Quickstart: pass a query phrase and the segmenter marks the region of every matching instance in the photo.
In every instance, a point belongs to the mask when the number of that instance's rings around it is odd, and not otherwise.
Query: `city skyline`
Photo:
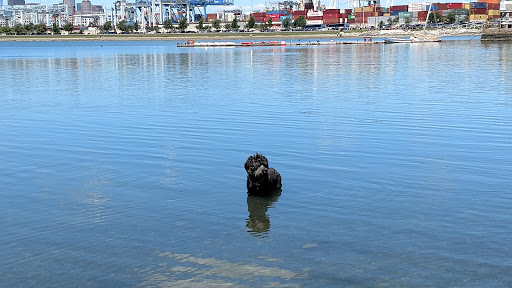
[[[234,5],[230,6],[211,6],[207,7],[207,13],[214,13],[218,11],[235,9],[237,8],[242,9],[243,12],[249,12],[252,10],[257,10],[262,11],[266,7],[265,3],[272,2],[278,2],[276,1],[254,0],[235,0]],[[25,3],[34,3],[50,5],[60,4],[64,1],[48,0],[25,0]],[[101,5],[105,7],[105,9],[110,9],[115,1],[110,1],[106,2],[101,0],[93,0],[90,2],[94,5]],[[351,8],[351,4],[348,4],[353,1],[344,1],[338,1],[339,5],[335,8],[343,9],[347,9]],[[393,5],[404,5],[412,3],[419,3],[423,1],[396,0],[395,0]],[[7,5],[7,0],[0,0],[1,5]],[[326,0],[321,3],[328,6],[330,2]],[[382,1],[381,4],[382,6],[386,5],[386,1]],[[454,1],[457,2],[463,2],[467,3],[468,1]],[[75,3],[80,3],[80,0],[76,0]],[[435,1],[443,3],[447,1]],[[132,1],[128,0],[128,2],[135,2],[134,0]],[[427,0],[422,2],[428,2]]]

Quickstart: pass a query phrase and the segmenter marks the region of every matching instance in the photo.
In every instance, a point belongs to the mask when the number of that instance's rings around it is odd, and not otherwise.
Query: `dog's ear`
[[[253,163],[255,159],[254,156],[250,156],[245,163],[244,167],[247,172],[252,165],[253,167]]]

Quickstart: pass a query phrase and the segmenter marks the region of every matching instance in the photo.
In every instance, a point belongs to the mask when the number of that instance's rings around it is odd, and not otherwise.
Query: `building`
[[[25,5],[25,0],[8,0],[7,4],[11,6],[18,5]]]

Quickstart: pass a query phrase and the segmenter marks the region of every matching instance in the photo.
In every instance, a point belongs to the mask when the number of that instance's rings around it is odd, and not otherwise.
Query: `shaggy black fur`
[[[281,181],[281,177],[279,173],[274,169],[268,167],[268,161],[266,157],[260,154],[256,154],[249,157],[245,164],[245,169],[247,172],[247,189],[249,194],[254,195],[268,195],[273,193],[277,190],[280,190],[282,186]]]

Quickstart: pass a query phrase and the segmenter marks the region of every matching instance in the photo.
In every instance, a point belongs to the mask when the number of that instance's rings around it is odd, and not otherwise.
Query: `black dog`
[[[281,181],[281,177],[279,173],[274,169],[268,167],[268,161],[266,157],[260,154],[256,154],[249,157],[245,164],[245,169],[247,172],[247,189],[249,194],[254,195],[268,195],[280,190],[282,186]]]

